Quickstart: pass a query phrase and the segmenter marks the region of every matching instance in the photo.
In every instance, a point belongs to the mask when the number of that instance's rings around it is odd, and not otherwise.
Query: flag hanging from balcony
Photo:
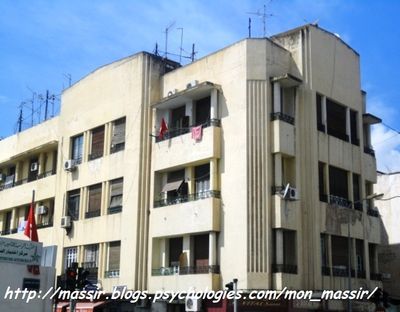
[[[159,140],[163,140],[164,138],[165,133],[168,131],[168,128],[166,123],[163,117],[162,119],[160,129],[159,135],[158,136]]]
[[[29,210],[28,219],[25,226],[24,235],[25,235],[30,238],[31,242],[32,241],[38,242],[38,237],[37,228],[35,220],[34,201],[34,192],[33,190],[32,202],[31,202]],[[39,266],[37,265],[28,265],[27,267],[28,271],[34,274],[35,275],[39,275],[40,273]]]

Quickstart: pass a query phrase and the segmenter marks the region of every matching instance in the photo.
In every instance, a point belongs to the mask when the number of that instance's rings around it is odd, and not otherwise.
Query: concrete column
[[[160,245],[159,243],[160,249],[160,261],[161,267],[168,267],[169,265],[169,248],[168,239],[164,238],[160,239]]]
[[[327,113],[326,100],[326,96],[322,96],[321,107],[322,105],[321,109],[322,115],[322,122],[324,126],[325,124],[325,133],[327,133]]]
[[[217,260],[216,262],[217,257],[217,253],[216,238],[217,235],[216,232],[210,232],[209,235],[209,266],[217,265]]]
[[[13,208],[12,211],[10,225],[10,231],[18,227],[17,223],[18,217],[17,208]]]
[[[91,147],[90,145],[91,141],[91,132],[89,131],[85,131],[83,135],[83,149],[82,162],[87,161],[88,159],[88,155],[92,152],[90,151]]]
[[[106,243],[99,243],[98,250],[98,257],[97,261],[98,267],[98,278],[101,279],[104,277],[104,274],[106,270],[107,258],[107,248]]]
[[[280,153],[276,153],[275,155],[274,153],[275,165],[275,182],[274,186],[282,186],[283,182],[282,161],[282,156]]]
[[[110,154],[111,138],[113,125],[110,121],[110,123],[106,123],[104,126],[104,148],[103,155],[105,156]]]
[[[195,180],[194,167],[193,166],[185,168],[185,178],[188,183],[188,194],[193,194],[196,192],[195,187]]]
[[[325,174],[324,174],[326,189],[326,193],[328,197],[329,200],[330,191],[330,187],[329,174],[329,165],[327,164],[324,165],[324,170]]]
[[[108,214],[108,210],[110,202],[110,182],[108,181],[106,181],[102,183],[102,194],[101,211],[101,215],[104,215]]]
[[[79,212],[79,219],[85,219],[85,213],[87,209],[88,201],[87,199],[88,195],[88,187],[82,187],[80,191],[80,195]]]
[[[218,179],[218,161],[216,158],[212,158],[210,161],[210,190],[219,190]]]
[[[273,85],[274,96],[273,103],[274,109],[274,113],[281,112],[281,87],[279,82],[275,82]]]
[[[38,175],[39,175],[43,174],[46,170],[45,165],[46,153],[43,153],[43,152],[39,154],[38,161],[39,166]]]
[[[351,135],[350,118],[350,110],[347,106],[346,108],[346,134],[347,134],[349,138],[349,142],[350,141]]]
[[[194,116],[194,109],[193,100],[188,100],[190,101],[186,102],[185,109],[185,115],[188,116],[189,116],[189,126],[195,125],[194,124],[195,121]]]
[[[356,248],[356,240],[353,238],[351,238],[351,242],[352,254],[351,253],[352,261],[352,267],[356,272],[357,270],[357,265]]]
[[[185,252],[186,258],[186,265],[188,266],[192,266],[194,265],[193,252],[193,241],[191,236],[189,235],[185,235],[183,238],[183,245],[182,250],[184,254]]]
[[[379,246],[375,244],[374,247],[374,255],[373,253],[374,259],[374,271],[375,273],[379,273],[378,262],[378,252],[377,247]]]
[[[353,202],[354,204],[353,189],[353,181],[352,172],[347,172],[348,182],[348,196],[349,200]]]
[[[23,163],[22,161],[18,161],[15,165],[15,175],[14,180],[15,182],[23,178],[22,170],[23,168]]]
[[[280,229],[276,229],[275,234],[276,232],[276,264],[283,264],[284,260],[284,254],[283,235],[283,231]]]
[[[218,91],[217,89],[213,89],[211,92],[211,97],[210,114],[210,118],[213,119],[218,119]]]

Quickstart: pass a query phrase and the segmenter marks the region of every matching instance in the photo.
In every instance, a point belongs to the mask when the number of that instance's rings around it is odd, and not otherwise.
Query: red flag
[[[29,237],[31,241],[39,242],[38,241],[38,236],[36,224],[35,219],[33,203],[31,203],[29,211],[28,219],[26,224],[24,234],[28,237]]]
[[[167,124],[166,123],[163,117],[161,123],[160,131],[158,136],[159,140],[163,140],[164,139],[164,135],[168,130]]]

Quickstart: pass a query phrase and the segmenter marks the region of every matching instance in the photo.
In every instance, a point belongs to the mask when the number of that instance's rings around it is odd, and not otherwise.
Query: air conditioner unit
[[[37,171],[38,169],[38,163],[37,162],[33,162],[32,164],[31,162],[30,171]]]
[[[288,199],[291,200],[298,200],[299,198],[298,190],[296,188],[290,187],[288,193]]]
[[[69,171],[73,171],[76,167],[76,161],[72,159],[68,160],[66,160],[64,164],[64,170]]]
[[[176,89],[172,89],[174,90],[169,91],[167,95],[169,96],[167,97],[169,97],[177,93],[179,91]]]
[[[47,207],[43,205],[39,206],[36,209],[36,213],[39,215],[44,215],[48,213],[48,207]]]
[[[64,228],[70,228],[71,226],[71,217],[69,216],[65,216],[61,218],[61,227]]]
[[[185,310],[191,312],[197,312],[201,310],[201,299],[188,296],[188,297],[185,298]]]
[[[190,82],[186,85],[187,90],[188,89],[194,87],[198,84],[198,80],[194,80]]]

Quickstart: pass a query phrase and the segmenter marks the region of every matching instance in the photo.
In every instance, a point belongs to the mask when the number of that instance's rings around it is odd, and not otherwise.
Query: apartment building
[[[32,189],[36,190],[37,216],[41,225],[38,238],[45,244],[58,244],[57,270],[59,274],[72,262],[78,262],[90,270],[92,279],[107,292],[118,286],[134,289],[186,291],[220,290],[234,278],[238,278],[238,288],[245,291],[257,289],[347,289],[350,274],[351,288],[371,288],[380,285],[377,258],[377,246],[381,243],[379,219],[368,198],[376,181],[376,162],[370,140],[370,125],[381,121],[366,111],[366,95],[360,88],[359,55],[338,37],[314,25],[307,25],[269,38],[245,39],[183,67],[178,64],[144,52],[99,68],[63,92],[60,116],[0,142],[0,167],[2,174],[0,201],[2,235],[19,238],[18,225],[24,220]],[[343,308],[342,302],[333,302],[328,308]],[[158,308],[167,308],[164,302]]]

